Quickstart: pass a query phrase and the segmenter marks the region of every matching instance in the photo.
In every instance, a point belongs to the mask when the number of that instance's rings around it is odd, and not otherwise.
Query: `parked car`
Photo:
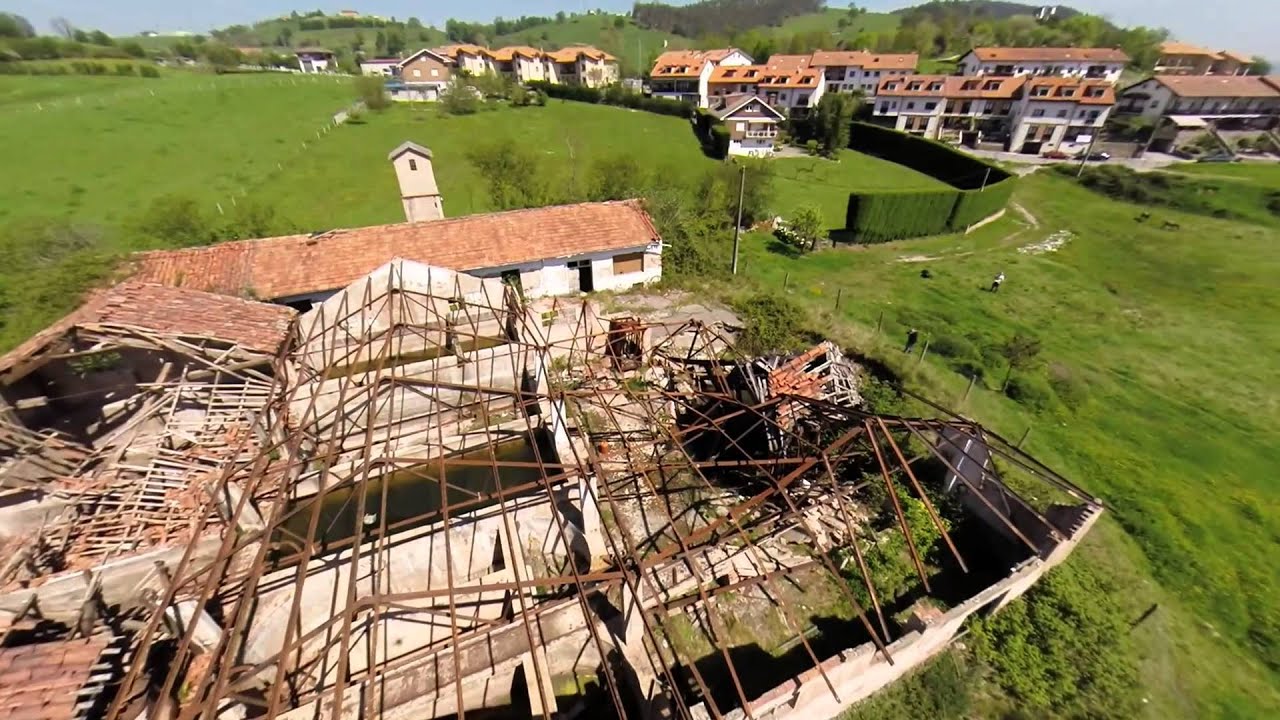
[[[1042,154],[1042,157],[1049,159],[1062,160],[1067,160],[1071,157],[1068,153],[1061,150],[1052,150]]]
[[[1086,154],[1084,153],[1077,154],[1074,159],[1083,159],[1087,161],[1105,161],[1109,160],[1113,157],[1110,153],[1103,151],[1098,151]]]
[[[1201,163],[1223,163],[1236,162],[1237,158],[1232,155],[1219,152],[1220,153],[1215,153],[1204,155],[1196,159],[1196,162]]]

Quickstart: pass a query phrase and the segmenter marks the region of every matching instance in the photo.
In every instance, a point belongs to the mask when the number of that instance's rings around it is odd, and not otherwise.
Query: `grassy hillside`
[[[861,32],[879,32],[897,29],[899,18],[891,13],[865,12],[860,15],[844,28],[839,27],[840,19],[848,17],[847,9],[828,8],[824,12],[798,16],[788,19],[776,30],[776,34],[788,35],[800,32],[811,32],[817,30],[830,32],[842,40],[850,41]]]
[[[1280,406],[1272,391],[1280,345],[1280,327],[1263,319],[1280,314],[1280,296],[1265,291],[1280,271],[1280,251],[1272,228],[1155,209],[1156,219],[1180,223],[1177,232],[1133,221],[1145,207],[1108,200],[1045,172],[1025,179],[1016,197],[1039,222],[1031,228],[1011,217],[966,237],[948,237],[792,258],[772,252],[772,238],[753,235],[745,245],[744,270],[758,285],[778,291],[789,274],[790,297],[814,310],[822,328],[885,360],[933,397],[958,406],[968,379],[952,369],[960,359],[933,354],[921,365],[899,352],[906,327],[914,326],[936,343],[944,337],[980,350],[1023,331],[1043,340],[1044,373],[1072,392],[1039,411],[999,394],[1003,365],[978,353],[964,360],[987,372],[963,411],[1013,438],[1029,430],[1030,451],[1107,500],[1113,512],[1073,563],[1111,578],[1123,590],[1113,599],[1131,621],[1158,604],[1155,616],[1131,632],[1149,717],[1275,717],[1280,711],[1278,636],[1280,566],[1271,558],[1280,536],[1280,507],[1275,503]],[[1058,251],[1032,255],[1018,250],[1058,234],[1068,240]],[[1001,270],[1009,277],[998,296],[980,289]],[[841,288],[846,302],[834,313],[831,301]],[[1011,707],[977,714],[998,717]],[[873,331],[883,315],[884,334]]]
[[[563,21],[534,26],[519,32],[495,38],[490,46],[521,44],[551,49],[574,44],[592,44],[617,56],[623,76],[634,76],[649,71],[652,59],[666,47],[671,49],[693,47],[691,39],[665,32],[638,27],[628,18],[618,15],[573,15]]]

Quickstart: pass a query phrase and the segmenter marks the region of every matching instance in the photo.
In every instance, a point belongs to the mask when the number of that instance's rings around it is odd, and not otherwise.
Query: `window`
[[[915,105],[916,104],[912,101],[906,103],[905,108],[905,109],[910,110],[914,109]]]
[[[1049,86],[1037,86],[1032,89],[1031,95],[1034,97],[1041,97],[1049,95]]]
[[[421,72],[419,69],[415,68],[412,72],[413,77],[419,77],[421,76]]]
[[[430,72],[431,76],[434,77],[438,77],[438,70],[434,68],[432,68]]]
[[[937,92],[942,90],[943,84],[940,82],[935,82],[930,84],[929,91],[933,92]]]
[[[996,91],[1000,89],[1001,85],[1001,81],[989,81],[984,85],[983,89],[986,91]]]
[[[615,255],[612,259],[612,269],[614,276],[618,275],[641,272],[644,272],[644,253],[642,252]]]
[[[1058,111],[1057,116],[1059,118],[1066,118],[1068,115],[1068,110],[1064,109]]]
[[[409,168],[412,171],[417,171],[417,166],[416,159],[410,158],[408,162]]]
[[[1044,109],[1036,109],[1032,111],[1032,117],[1042,117],[1046,114]]]
[[[925,105],[925,110],[934,110],[937,106],[937,102],[926,102]]]
[[[745,131],[746,127],[746,122],[736,122],[736,130],[741,132]]]

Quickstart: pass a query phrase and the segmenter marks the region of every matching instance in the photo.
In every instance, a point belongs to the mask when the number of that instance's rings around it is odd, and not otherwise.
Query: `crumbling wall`
[[[763,720],[814,720],[835,717],[854,704],[903,677],[947,647],[972,614],[995,612],[1026,592],[1046,572],[1064,560],[1093,525],[1102,512],[1097,508],[1082,506],[1059,512],[1077,519],[1076,532],[1057,542],[1044,558],[1033,557],[1015,567],[1010,575],[981,591],[968,600],[936,618],[926,621],[925,630],[909,632],[887,647],[894,663],[889,663],[870,642],[837,654],[821,663],[822,671],[812,668],[765,693],[751,702],[749,716]],[[725,715],[727,720],[741,720],[749,715],[739,708]],[[834,697],[827,683],[829,678],[840,698]]]

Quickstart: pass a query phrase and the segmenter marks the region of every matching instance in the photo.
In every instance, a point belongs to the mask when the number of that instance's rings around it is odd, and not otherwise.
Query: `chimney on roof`
[[[396,173],[406,220],[412,222],[438,220],[444,218],[441,196],[434,176],[431,151],[427,148],[407,140],[393,150],[388,157],[392,162]]]

